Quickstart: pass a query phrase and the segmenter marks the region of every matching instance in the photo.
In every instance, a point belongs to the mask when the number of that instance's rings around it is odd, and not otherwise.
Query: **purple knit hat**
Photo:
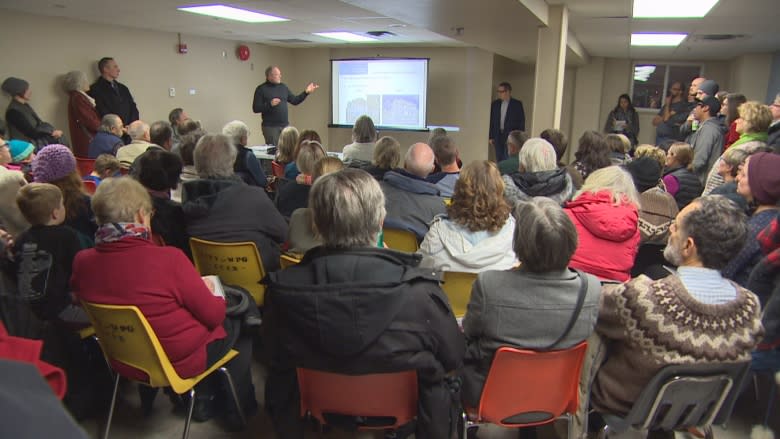
[[[46,183],[58,180],[70,174],[75,171],[77,166],[75,157],[67,146],[59,144],[54,144],[46,146],[40,150],[32,162],[32,172],[35,182],[42,182]]]
[[[780,199],[780,171],[780,155],[768,152],[763,152],[750,155],[747,167],[747,172],[748,182],[754,199],[761,204],[768,204],[775,205]]]

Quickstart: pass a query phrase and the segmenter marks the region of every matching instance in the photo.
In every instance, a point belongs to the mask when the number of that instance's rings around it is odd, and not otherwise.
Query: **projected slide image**
[[[368,115],[373,121],[380,121],[380,95],[369,95],[364,98],[362,97],[354,98],[347,103],[346,110],[346,119],[347,123],[352,124],[362,115]]]
[[[418,123],[419,117],[419,97],[416,95],[384,95],[382,98],[382,124],[386,125],[403,126],[413,126]]]

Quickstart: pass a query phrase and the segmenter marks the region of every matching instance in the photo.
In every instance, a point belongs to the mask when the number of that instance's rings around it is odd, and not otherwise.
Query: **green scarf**
[[[736,146],[745,143],[755,141],[760,141],[766,143],[768,136],[767,132],[760,132],[756,133],[744,133],[730,146]]]

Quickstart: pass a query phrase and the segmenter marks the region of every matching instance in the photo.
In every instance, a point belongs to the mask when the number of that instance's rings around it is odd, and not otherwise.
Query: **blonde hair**
[[[299,132],[297,128],[293,126],[287,126],[282,131],[278,140],[276,161],[280,163],[288,163],[294,161],[294,157],[295,149],[298,143]]]
[[[640,204],[640,199],[633,180],[630,174],[619,166],[609,166],[595,171],[588,176],[580,190],[573,196],[575,200],[585,193],[596,193],[604,191],[610,192],[614,205],[620,205],[624,203],[629,203],[639,208]]]
[[[39,225],[46,225],[49,221],[54,210],[60,207],[63,197],[61,190],[55,185],[47,183],[31,183],[21,187],[18,192],[16,198],[16,203],[27,222],[34,226]]]
[[[389,136],[384,136],[377,141],[374,149],[373,164],[381,169],[391,169],[397,167],[401,159],[400,144],[397,140]]]
[[[619,134],[609,134],[605,136],[605,142],[611,151],[623,154],[627,153],[630,149],[630,142],[626,136]]]
[[[97,189],[92,199],[92,208],[98,225],[123,222],[134,222],[136,213],[142,212],[152,214],[152,203],[149,193],[141,184],[132,178],[124,177],[104,179]]]
[[[756,101],[748,101],[738,107],[738,111],[739,117],[746,123],[745,131],[751,133],[766,132],[768,129],[773,119],[771,111],[768,106]]]
[[[331,173],[340,171],[344,168],[344,164],[339,158],[326,156],[322,158],[315,163],[313,172],[312,179],[315,180],[320,177]]]
[[[657,161],[660,165],[663,170],[666,160],[666,153],[661,149],[653,145],[647,144],[643,144],[638,146],[634,154],[635,159],[642,157],[648,157]]]
[[[675,142],[670,146],[669,151],[670,154],[673,154],[677,162],[682,166],[692,170],[692,163],[694,155],[693,148],[689,144],[682,142]]]
[[[314,166],[317,161],[327,156],[325,149],[318,141],[305,141],[301,143],[295,162],[302,175],[311,175],[314,171]]]
[[[117,173],[120,169],[120,163],[118,159],[114,156],[110,154],[101,154],[95,159],[94,166],[94,170],[101,176],[107,171],[112,171],[112,173]]]

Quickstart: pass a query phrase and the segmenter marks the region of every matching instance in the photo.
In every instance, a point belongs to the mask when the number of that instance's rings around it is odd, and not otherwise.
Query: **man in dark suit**
[[[492,103],[490,117],[489,143],[495,147],[496,162],[500,162],[508,158],[507,145],[506,145],[508,134],[514,130],[518,130],[525,131],[525,116],[523,106],[521,101],[511,97],[512,86],[507,82],[503,82],[498,85],[497,91],[499,98]]]
[[[107,114],[117,114],[125,124],[129,126],[133,122],[139,119],[139,112],[135,102],[128,88],[117,81],[120,72],[120,68],[114,59],[109,57],[104,57],[98,63],[98,68],[101,75],[91,86],[88,94],[95,99],[96,111],[101,117]],[[130,142],[129,138],[126,134],[122,137],[126,144]]]

